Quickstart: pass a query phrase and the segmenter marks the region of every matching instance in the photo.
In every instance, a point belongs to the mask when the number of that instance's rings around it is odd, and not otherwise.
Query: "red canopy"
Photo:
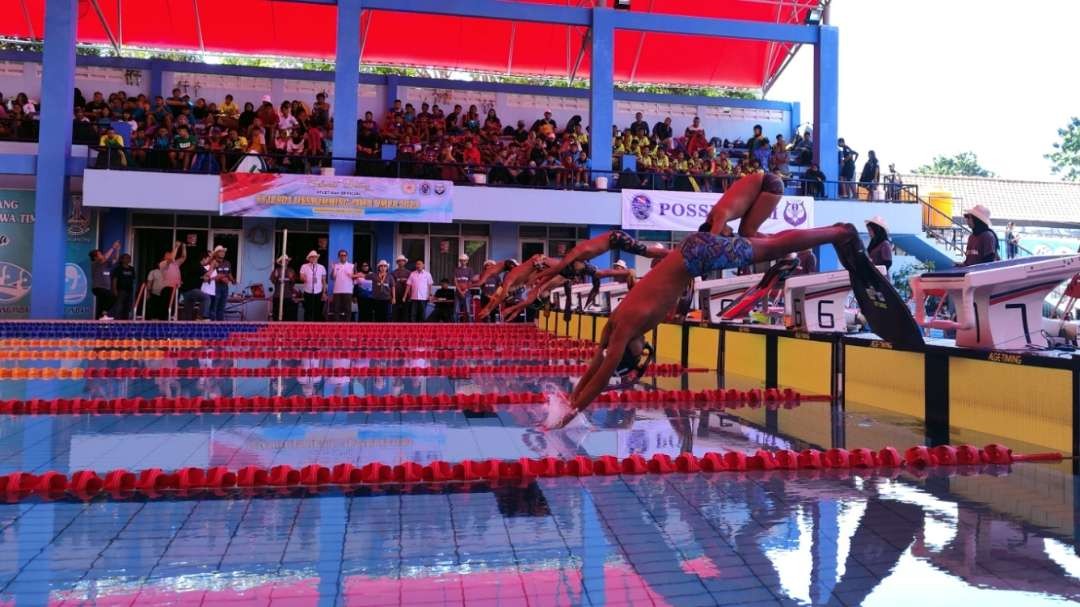
[[[335,6],[267,0],[126,0],[99,0],[99,5],[111,31],[121,45],[167,49],[200,50],[200,37],[205,51],[332,59],[335,49]],[[577,64],[586,27],[367,10],[363,12],[361,30],[367,38],[362,43],[362,61],[366,63],[440,67],[565,78]],[[615,81],[759,88],[780,68],[791,44],[680,35],[617,31],[615,39]],[[803,23],[810,6],[817,6],[820,0],[634,0],[631,10],[778,23]],[[20,0],[28,11],[10,10],[0,24],[0,36],[40,38],[43,33],[44,0]],[[89,0],[79,0],[79,42],[109,43],[108,35]],[[582,5],[578,0],[517,0],[569,6]],[[581,76],[588,76],[589,56],[586,50],[577,72]],[[118,18],[118,3],[122,8],[122,19]]]

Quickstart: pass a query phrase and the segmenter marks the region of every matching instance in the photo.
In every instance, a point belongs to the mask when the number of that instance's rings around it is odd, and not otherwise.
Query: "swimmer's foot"
[[[840,262],[849,272],[854,270],[860,262],[866,259],[866,263],[868,263],[864,246],[856,228],[851,223],[839,223],[834,226],[843,229],[844,233],[842,237],[833,244]]]

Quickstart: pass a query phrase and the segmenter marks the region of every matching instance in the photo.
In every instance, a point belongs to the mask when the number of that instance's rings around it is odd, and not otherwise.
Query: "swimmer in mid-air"
[[[858,231],[850,224],[838,224],[828,227],[784,231],[764,238],[733,236],[727,237],[711,232],[698,232],[686,238],[636,285],[611,316],[603,331],[597,352],[567,401],[559,398],[551,399],[545,426],[558,429],[568,423],[607,387],[614,372],[633,365],[634,350],[644,345],[643,335],[657,326],[677,303],[687,284],[694,278],[714,271],[739,267],[753,263],[778,259],[790,253],[825,244],[833,244],[845,268],[851,272],[855,264],[868,263]]]
[[[501,284],[480,312],[479,317],[484,318],[500,307],[503,302],[516,290],[527,285],[537,272],[542,271],[551,260],[542,254],[537,254],[520,264],[514,259],[506,260],[501,266],[497,264],[483,273],[474,284],[482,284],[486,279],[500,271],[506,270]]]
[[[728,236],[735,235],[727,222],[740,218],[738,235],[744,237],[762,237],[758,230],[763,223],[774,211],[783,196],[784,184],[781,178],[771,173],[755,173],[741,178],[730,186],[712,208],[705,222],[699,227],[699,231]],[[614,249],[655,259],[664,257],[669,251],[660,245],[646,245],[620,230],[613,230],[579,243],[558,262],[551,265],[535,277],[534,284],[543,283],[562,272],[565,267],[577,261],[587,261]]]
[[[596,268],[585,262],[577,261],[562,272],[541,285],[535,285],[530,288],[526,296],[520,301],[504,308],[502,316],[505,322],[511,321],[526,308],[532,305],[540,298],[547,298],[554,289],[565,287],[566,312],[570,312],[570,289],[574,277],[588,276],[592,281],[592,287],[582,307],[589,307],[599,292],[600,280],[604,278],[612,278],[619,282],[627,284],[632,289],[636,281],[636,274],[623,262],[619,261],[610,269],[605,270]]]

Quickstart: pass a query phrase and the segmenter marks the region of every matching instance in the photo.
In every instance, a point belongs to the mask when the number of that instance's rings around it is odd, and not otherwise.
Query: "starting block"
[[[784,284],[784,307],[785,323],[789,329],[814,333],[845,333],[849,329],[846,317],[846,302],[852,293],[849,273],[845,270],[836,271],[789,277]]]
[[[589,283],[574,285],[571,290],[570,299],[571,310],[598,313],[607,313],[615,310],[625,297],[628,292],[627,284],[619,282],[609,282],[601,284],[595,300],[592,305],[586,308],[584,305],[593,286]],[[565,310],[563,301],[565,294],[562,288],[552,289],[551,300],[557,310]]]
[[[858,310],[847,308],[847,302],[853,294],[849,272],[845,270],[789,277],[784,284],[784,304],[785,324],[788,329],[813,333],[843,333],[849,331],[855,323]],[[887,272],[883,266],[876,266],[883,275]]]
[[[723,312],[732,305],[747,291],[760,283],[764,275],[763,273],[702,281],[696,284],[696,289],[698,297],[698,306],[708,322],[715,323],[721,322]]]
[[[916,321],[920,326],[956,331],[956,346],[983,349],[1016,349],[1048,346],[1043,333],[1042,311],[1045,297],[1062,282],[1069,279],[1080,271],[1080,255],[1029,257],[965,267],[958,267],[946,271],[926,273],[910,279],[915,307]],[[926,296],[945,295],[951,298],[957,311],[957,320],[926,318]]]

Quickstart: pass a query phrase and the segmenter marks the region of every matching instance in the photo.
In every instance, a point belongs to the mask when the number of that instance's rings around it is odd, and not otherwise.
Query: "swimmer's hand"
[[[719,235],[726,237],[731,237],[734,235],[734,231],[732,229],[729,225],[725,223],[721,229]]]
[[[563,428],[573,420],[577,415],[579,411],[571,407],[568,396],[561,392],[547,392],[548,403],[547,416],[540,426],[545,430],[554,430]]]

